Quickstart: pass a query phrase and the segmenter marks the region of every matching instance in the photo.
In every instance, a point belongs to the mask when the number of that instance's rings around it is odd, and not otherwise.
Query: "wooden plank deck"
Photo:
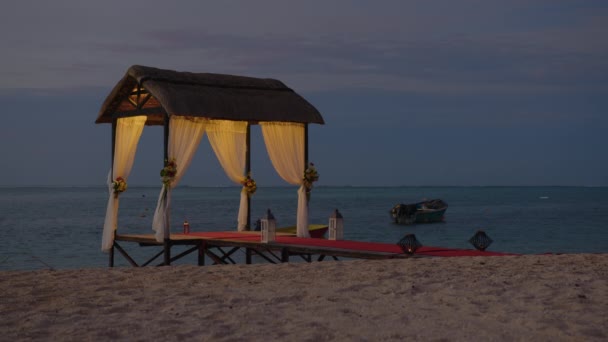
[[[321,259],[326,256],[364,259],[381,259],[402,258],[410,256],[400,252],[371,250],[361,250],[346,248],[341,248],[332,244],[332,240],[304,238],[296,238],[291,234],[283,234],[277,233],[277,241],[263,244],[260,240],[260,232],[249,231],[247,232],[212,232],[185,234],[171,234],[169,242],[170,245],[182,245],[199,246],[203,253],[207,253],[211,248],[222,247],[233,247],[242,248],[259,253],[270,252],[280,252],[283,258],[288,258],[295,255],[319,255]],[[115,237],[116,242],[133,242],[143,246],[164,246],[166,242],[157,242],[153,234],[120,234]],[[305,243],[311,240],[321,240],[329,242],[322,246]],[[281,242],[281,238],[293,238],[288,242]]]
[[[413,255],[404,254],[397,244],[344,240],[330,240],[314,238],[299,238],[287,233],[278,233],[275,241],[268,243],[261,243],[259,231],[238,232],[234,231],[221,231],[217,232],[196,232],[188,234],[171,234],[170,239],[163,242],[157,242],[153,234],[117,234],[115,238],[115,246],[132,265],[139,266],[117,242],[130,242],[137,243],[141,246],[161,246],[165,250],[146,263],[147,264],[164,253],[165,257],[163,264],[168,264],[188,254],[198,251],[200,265],[205,264],[205,256],[209,257],[215,263],[237,263],[230,257],[238,250],[245,249],[246,263],[252,263],[252,255],[257,255],[269,262],[288,262],[291,256],[298,256],[309,262],[313,262],[313,255],[318,256],[317,261],[322,261],[325,257],[338,258],[371,259],[387,259],[437,256],[441,257],[462,256],[496,256],[509,254],[493,252],[485,252],[467,249],[451,249],[447,248],[423,246]],[[192,246],[188,251],[172,257],[170,253],[171,246]],[[111,253],[110,266],[113,266],[113,253]],[[225,248],[231,249],[226,252]]]

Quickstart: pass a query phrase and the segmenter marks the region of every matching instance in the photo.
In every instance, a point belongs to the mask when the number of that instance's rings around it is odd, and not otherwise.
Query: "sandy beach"
[[[343,261],[337,262],[210,266],[177,266],[150,268],[14,271],[0,273],[0,340],[91,341],[197,340],[214,341],[295,341],[461,340],[596,341],[608,340],[608,253],[502,257],[421,258],[381,261]]]

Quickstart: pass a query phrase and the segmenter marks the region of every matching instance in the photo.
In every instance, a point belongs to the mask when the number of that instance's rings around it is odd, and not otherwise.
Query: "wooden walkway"
[[[163,261],[157,265],[169,265],[173,262],[189,254],[198,253],[198,265],[205,265],[205,257],[209,258],[213,264],[221,264],[236,263],[234,256],[237,251],[245,250],[245,262],[250,265],[254,254],[271,263],[289,262],[291,257],[296,256],[308,262],[321,261],[328,257],[337,260],[341,258],[368,259],[387,259],[419,257],[493,256],[508,255],[503,253],[433,247],[422,246],[414,255],[405,254],[398,245],[386,243],[354,241],[348,240],[330,240],[314,238],[299,238],[291,234],[285,234],[277,233],[276,241],[269,243],[260,243],[260,232],[252,231],[244,232],[227,231],[223,232],[198,232],[187,234],[171,234],[170,239],[158,243],[152,234],[139,235],[131,234],[116,235],[114,244],[110,254],[109,266],[114,267],[114,251],[117,250],[133,267],[146,266],[163,256]],[[141,264],[136,262],[120,244],[125,243],[136,243],[140,246],[162,246],[161,250],[147,261]],[[171,254],[172,246],[183,246],[190,247],[175,256]]]

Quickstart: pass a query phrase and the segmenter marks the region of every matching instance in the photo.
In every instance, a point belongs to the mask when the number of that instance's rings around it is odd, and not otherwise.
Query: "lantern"
[[[261,229],[261,242],[266,243],[275,241],[276,231],[276,221],[269,208],[266,215],[260,219]]]
[[[329,222],[329,240],[343,240],[343,217],[336,208],[335,211],[330,215]]]
[[[407,234],[397,243],[403,251],[403,252],[411,255],[415,253],[415,251],[419,248],[423,245],[419,242],[414,234]]]
[[[485,251],[486,248],[490,246],[493,241],[483,230],[478,230],[474,236],[469,239],[469,241],[477,250],[481,251]]]

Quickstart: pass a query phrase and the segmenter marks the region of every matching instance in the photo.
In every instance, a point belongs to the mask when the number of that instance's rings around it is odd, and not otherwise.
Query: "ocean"
[[[344,215],[345,239],[395,243],[407,233],[414,233],[423,245],[456,248],[472,248],[468,240],[479,229],[483,230],[495,241],[487,250],[526,254],[555,253],[608,253],[608,188],[584,187],[315,187],[310,200],[310,223],[326,223],[335,208]],[[0,188],[0,270],[65,269],[107,267],[108,255],[100,250],[102,230],[108,196],[106,187],[61,188],[26,187],[22,188]],[[183,220],[188,220],[192,231],[212,231],[235,230],[240,188],[236,187],[214,188],[178,187],[173,193],[171,218],[173,231],[181,232]],[[120,198],[119,221],[119,233],[152,234],[151,223],[160,189],[156,187],[131,187]],[[267,209],[271,209],[279,226],[295,225],[297,198],[296,187],[261,187],[252,198],[252,222],[262,216]],[[391,223],[389,211],[397,203],[411,203],[438,197],[449,204],[444,222],[428,224],[398,225]],[[130,253],[137,257],[144,258],[154,252],[133,244],[125,244]],[[115,258],[117,266],[128,265],[118,253]],[[180,262],[196,264],[193,257]]]

